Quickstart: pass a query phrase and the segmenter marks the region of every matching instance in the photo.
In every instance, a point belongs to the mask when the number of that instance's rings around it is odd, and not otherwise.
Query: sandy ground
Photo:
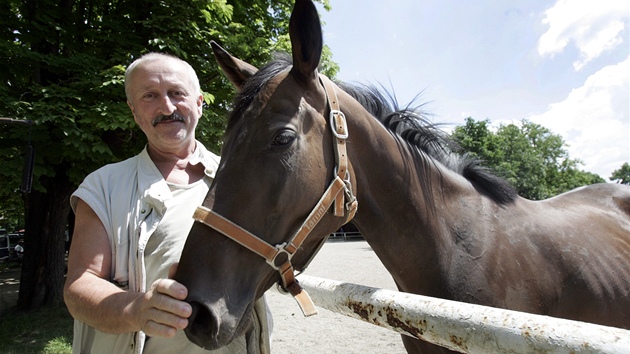
[[[267,299],[274,318],[274,329],[272,341],[272,353],[283,354],[336,353],[405,353],[399,334],[386,329],[320,308],[317,315],[305,319],[294,299],[290,296],[279,293],[274,287],[267,292]],[[395,284],[370,247],[365,241],[330,241],[325,244],[304,274],[319,277],[376,287],[396,290]]]

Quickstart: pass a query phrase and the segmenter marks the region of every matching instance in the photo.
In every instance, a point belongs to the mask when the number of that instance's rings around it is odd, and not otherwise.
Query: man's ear
[[[204,99],[202,94],[199,94],[197,101],[197,105],[200,117],[202,114],[202,112]]]
[[[131,111],[132,114],[134,118],[134,120],[137,124],[137,120],[134,108],[132,103],[128,100],[126,102]]]

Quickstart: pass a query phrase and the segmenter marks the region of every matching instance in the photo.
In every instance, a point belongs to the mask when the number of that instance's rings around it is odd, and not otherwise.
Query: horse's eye
[[[272,142],[272,146],[277,147],[283,147],[289,145],[296,139],[296,135],[294,131],[286,129],[277,133]]]

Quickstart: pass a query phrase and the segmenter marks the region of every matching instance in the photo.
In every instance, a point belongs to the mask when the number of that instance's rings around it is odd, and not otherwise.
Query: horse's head
[[[333,135],[329,115],[336,104],[335,87],[327,78],[320,78],[317,71],[322,49],[322,32],[317,11],[310,0],[297,0],[290,21],[293,66],[289,59],[277,59],[259,70],[231,55],[213,42],[214,54],[222,70],[239,91],[226,131],[219,170],[203,206],[195,215],[196,221],[187,239],[175,279],[187,286],[189,293],[187,300],[194,308],[186,332],[189,339],[200,346],[210,349],[224,346],[250,328],[254,302],[275,283],[279,282],[298,298],[303,295],[293,278],[293,269],[303,269],[328,236],[351,218],[353,196],[348,182],[354,178],[352,169],[346,162],[343,114],[333,114]]]

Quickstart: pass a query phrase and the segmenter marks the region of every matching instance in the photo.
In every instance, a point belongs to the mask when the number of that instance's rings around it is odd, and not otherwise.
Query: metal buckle
[[[277,252],[272,259],[267,259],[266,261],[274,270],[278,271],[280,270],[280,266],[286,262],[287,261],[290,263],[291,260],[293,255],[285,249],[285,248],[287,244],[286,242],[283,243],[275,246]],[[280,254],[286,254],[287,258],[287,260],[281,264],[280,265],[276,265],[276,260]]]
[[[339,139],[347,139],[348,137],[347,121],[346,120],[345,114],[339,110],[337,110],[331,109],[329,117],[331,126],[332,133]],[[339,114],[343,119],[342,120],[343,125],[342,127],[345,132],[344,134],[339,133],[337,130],[337,123],[335,119],[335,115]]]
[[[348,175],[348,179],[344,180],[345,188],[344,186],[344,191],[346,198],[347,202],[346,203],[346,209],[350,211],[351,205],[356,199],[356,198],[353,193],[352,189],[352,185],[350,181]]]

